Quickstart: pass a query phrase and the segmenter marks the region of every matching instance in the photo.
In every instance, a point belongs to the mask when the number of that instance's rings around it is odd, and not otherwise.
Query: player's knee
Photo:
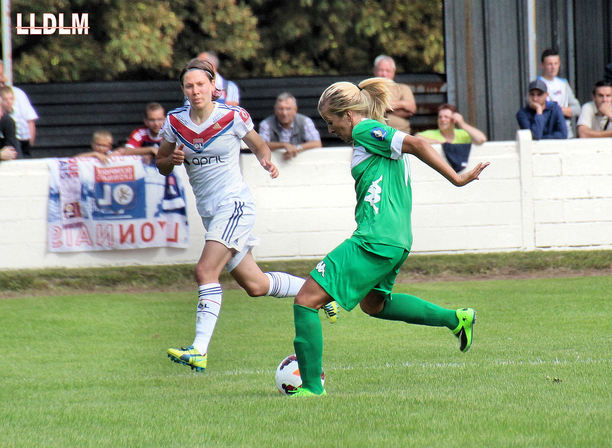
[[[196,280],[199,285],[210,283],[219,283],[219,276],[215,272],[205,268],[204,266],[198,264],[195,268],[194,272]]]
[[[295,297],[294,304],[318,310],[327,302],[321,302],[320,298],[319,298],[301,290]]]
[[[364,300],[364,301],[360,302],[360,307],[363,312],[371,316],[373,316],[379,313],[382,309],[382,307],[378,304],[374,304],[370,302],[368,302]]]
[[[247,294],[251,297],[259,297],[264,296],[268,293],[268,287],[260,282],[248,282],[242,286]]]
[[[309,306],[306,304],[310,302],[307,301],[307,295],[303,293],[301,291],[295,296],[294,300],[294,304],[304,306]]]

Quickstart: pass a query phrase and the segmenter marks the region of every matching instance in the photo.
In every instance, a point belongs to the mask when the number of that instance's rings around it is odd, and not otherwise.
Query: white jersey
[[[198,212],[203,217],[210,217],[214,215],[218,206],[225,201],[232,199],[238,199],[245,202],[253,202],[252,196],[242,177],[239,164],[240,140],[255,127],[250,116],[243,108],[236,106],[229,106],[215,102],[213,111],[208,119],[200,125],[196,125],[190,118],[190,106],[186,105],[169,112],[160,134],[166,141],[178,144],[184,144],[185,159],[184,164],[196,198]]]
[[[39,117],[30,102],[25,92],[18,87],[12,86],[12,88],[14,95],[14,101],[13,110],[10,115],[14,120],[16,124],[16,136],[18,140],[29,140],[31,137],[29,125],[28,121],[37,120]]]

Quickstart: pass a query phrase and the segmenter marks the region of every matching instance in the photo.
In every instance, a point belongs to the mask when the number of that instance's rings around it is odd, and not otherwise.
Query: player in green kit
[[[412,198],[409,163],[405,153],[413,154],[438,172],[456,186],[462,186],[476,179],[489,163],[480,163],[470,171],[460,175],[425,141],[385,125],[384,111],[391,109],[387,79],[373,78],[362,81],[359,86],[346,82],[336,83],[327,88],[319,100],[318,109],[331,131],[354,147],[351,172],[355,180],[357,228],[351,237],[342,243],[317,264],[295,298],[294,309],[295,336],[294,344],[303,385],[293,396],[327,395],[320,380],[322,364],[323,343],[321,326],[317,309],[334,300],[348,312],[359,304],[364,312],[377,318],[431,326],[447,327],[460,339],[460,351],[467,352],[472,344],[473,328],[476,316],[472,308],[446,309],[408,294],[391,293],[398,271],[409,254],[412,242],[411,219]]]

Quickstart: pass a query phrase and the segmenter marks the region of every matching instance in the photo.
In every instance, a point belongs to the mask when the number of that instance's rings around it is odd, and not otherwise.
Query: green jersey
[[[412,195],[411,191],[409,161],[402,153],[401,148],[406,134],[374,120],[368,119],[362,121],[355,126],[352,133],[354,148],[351,173],[355,181],[355,186],[357,203],[355,213],[357,228],[352,236],[363,242],[377,243],[404,248],[410,250],[412,242],[411,219]]]

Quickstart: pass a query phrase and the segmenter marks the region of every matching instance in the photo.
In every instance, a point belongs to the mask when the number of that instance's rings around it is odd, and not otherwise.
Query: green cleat
[[[299,387],[296,392],[289,396],[294,397],[308,397],[327,396],[327,393],[325,389],[323,389],[323,393],[319,394],[314,393],[309,390],[302,387]]]
[[[202,355],[201,353],[192,346],[184,348],[168,348],[168,357],[174,362],[190,367],[198,372],[203,372],[206,370],[207,362],[207,354]]]
[[[329,321],[330,323],[334,323],[336,322],[338,317],[339,309],[338,305],[336,301],[331,301],[323,306],[322,308],[324,312],[326,317]]]
[[[459,321],[459,324],[455,330],[453,330],[453,334],[460,340],[460,350],[463,352],[467,352],[470,348],[472,344],[473,334],[473,327],[476,321],[476,313],[474,309],[470,308],[463,308],[456,311],[456,315]]]

